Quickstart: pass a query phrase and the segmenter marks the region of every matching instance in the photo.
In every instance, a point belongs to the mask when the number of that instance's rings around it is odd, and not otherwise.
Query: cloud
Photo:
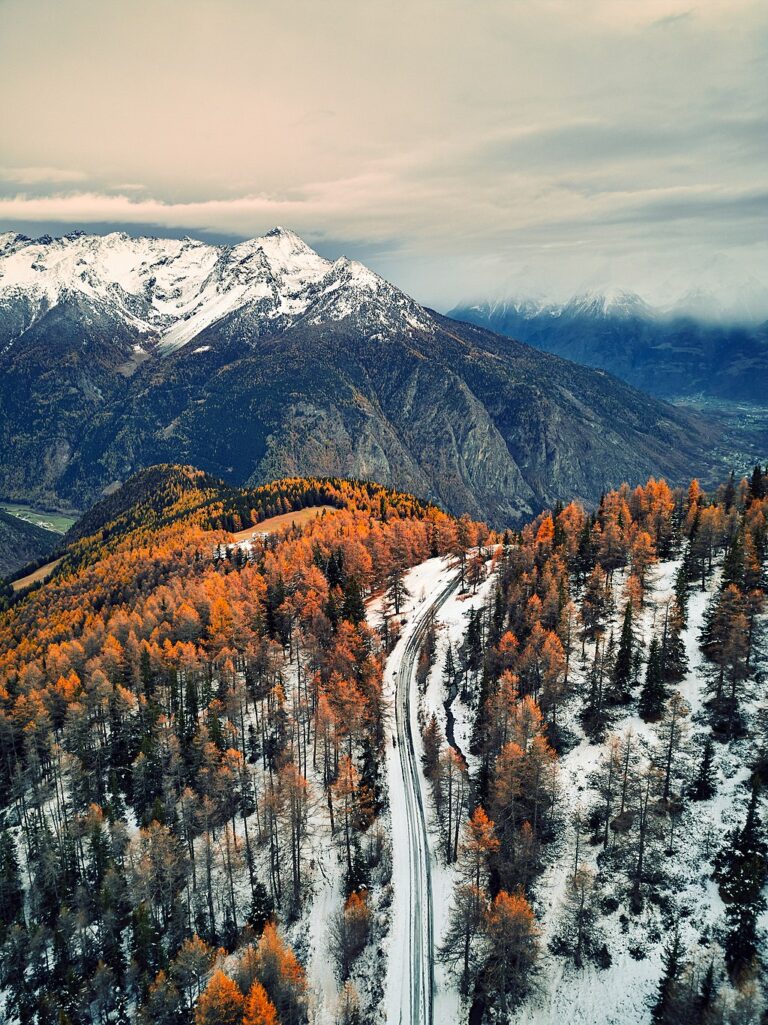
[[[650,23],[652,28],[659,28],[663,29],[678,25],[682,23],[690,21],[694,16],[694,10],[686,10],[666,15]]]
[[[514,288],[517,273],[527,287],[565,291],[583,278],[604,279],[607,287],[647,289],[670,272],[691,286],[708,256],[724,251],[735,266],[766,276],[759,237],[764,230],[764,184],[768,177],[768,81],[763,73],[768,41],[768,7],[760,0],[671,0],[483,0],[399,0],[360,4],[347,0],[217,0],[116,0],[112,3],[7,0],[0,7],[0,94],[19,99],[0,108],[4,171],[0,173],[0,219],[6,224],[121,225],[246,237],[283,222],[316,243],[355,254],[429,302],[445,305],[462,296]],[[30,61],[22,41],[34,38],[37,59]]]
[[[88,180],[88,175],[83,171],[50,167],[0,167],[0,181],[12,183],[16,185],[34,185],[51,184],[58,185],[66,183],[82,182]]]

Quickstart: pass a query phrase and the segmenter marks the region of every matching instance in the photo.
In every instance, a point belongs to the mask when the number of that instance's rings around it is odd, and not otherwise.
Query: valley
[[[22,504],[16,503],[0,502],[0,510],[43,529],[64,535],[74,523],[78,517],[74,514],[68,514],[42,509],[38,509]]]
[[[762,406],[696,394],[672,406],[610,376],[425,309],[354,261],[325,261],[293,233],[278,229],[234,248],[117,236],[32,240],[6,236],[0,259],[0,330],[5,330],[0,432],[18,442],[0,469],[10,501],[0,512],[0,536],[11,582],[0,593],[0,758],[0,1011],[15,1025],[43,1025],[48,1008],[77,1025],[480,1025],[552,1025],[566,1018],[594,1025],[677,1025],[688,1016],[695,1025],[760,1025],[766,999],[759,982],[768,859],[759,818],[768,742],[764,686],[768,476],[761,465],[768,429]],[[738,851],[755,843],[754,875],[736,884]],[[88,504],[80,519],[44,509]],[[52,345],[63,375],[45,373]]]
[[[67,518],[59,518],[52,514],[27,507],[6,504],[0,507],[0,578],[13,576],[30,563],[38,564],[45,561],[46,556],[60,546],[64,530],[52,529],[55,525],[66,528]]]
[[[378,2],[4,0],[0,5],[0,851],[0,1025],[768,1025],[768,140],[765,0]]]

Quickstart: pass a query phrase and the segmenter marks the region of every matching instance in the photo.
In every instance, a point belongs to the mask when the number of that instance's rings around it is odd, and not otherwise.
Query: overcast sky
[[[688,289],[714,290],[727,302],[768,287],[768,2],[760,0],[307,0],[0,0],[0,226],[33,234],[83,229],[184,233],[226,239],[260,234],[275,224],[290,226],[327,255],[356,255],[419,298],[445,309],[460,299],[506,293],[560,296],[589,287],[634,289],[657,301]]]

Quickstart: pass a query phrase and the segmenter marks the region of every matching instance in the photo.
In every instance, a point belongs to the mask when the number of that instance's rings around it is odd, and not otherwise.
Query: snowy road
[[[388,1025],[433,1025],[434,945],[431,868],[423,789],[423,777],[414,737],[418,737],[417,711],[415,669],[420,647],[425,635],[431,615],[437,611],[458,587],[458,577],[440,580],[414,616],[407,634],[393,654],[390,664],[396,675],[395,706],[397,746],[403,789],[393,799],[393,878],[395,886],[401,889],[398,900],[407,917],[397,935],[390,957],[397,959],[399,971],[390,971],[390,978],[400,983],[389,1007]]]

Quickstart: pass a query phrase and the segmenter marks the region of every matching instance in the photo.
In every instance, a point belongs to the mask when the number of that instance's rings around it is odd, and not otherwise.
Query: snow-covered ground
[[[437,650],[424,695],[410,706],[412,734],[419,769],[418,782],[427,815],[433,922],[433,967],[434,973],[433,1018],[435,1025],[457,1025],[466,1015],[455,981],[437,959],[437,949],[445,932],[454,884],[454,871],[445,864],[439,849],[440,837],[431,792],[421,769],[422,748],[421,725],[435,712],[444,734],[446,722],[442,673],[448,643],[456,650],[464,638],[468,610],[481,607],[487,601],[494,580],[489,576],[474,595],[460,594],[455,590],[436,611]],[[412,851],[408,841],[408,822],[405,786],[399,748],[390,746],[387,764],[393,840],[393,889],[392,920],[387,951],[388,965],[384,1012],[387,1025],[399,1025],[423,1019],[409,1016],[408,990],[411,984],[411,966],[408,959],[412,918],[417,911],[412,902]],[[396,680],[410,639],[456,572],[447,559],[433,559],[414,568],[406,577],[406,584],[412,596],[403,613],[404,626],[401,636],[388,661],[385,676],[388,697],[394,704]],[[452,703],[457,743],[468,756],[471,727],[469,712],[458,698]],[[416,681],[411,677],[412,696],[416,694]],[[380,606],[374,606],[373,615],[380,614]]]
[[[714,746],[715,796],[708,801],[687,804],[677,828],[673,855],[664,866],[667,879],[664,903],[646,902],[641,914],[627,914],[625,898],[612,911],[602,908],[598,926],[611,957],[611,966],[601,969],[588,962],[580,969],[548,946],[559,928],[575,848],[574,811],[587,810],[597,795],[590,777],[604,756],[606,744],[590,744],[579,725],[580,694],[593,652],[588,644],[584,661],[575,654],[572,681],[575,692],[563,707],[561,721],[578,741],[560,760],[559,813],[561,828],[557,841],[546,850],[546,866],[533,891],[534,906],[541,928],[541,959],[535,990],[512,1020],[512,1025],[648,1025],[672,918],[678,918],[686,949],[722,925],[723,905],[711,877],[712,859],[725,831],[743,820],[747,797],[748,766],[754,754],[755,716],[768,708],[768,695],[754,679],[746,685],[742,709],[750,728],[747,737]],[[418,695],[409,648],[433,606],[457,573],[449,558],[427,560],[409,571],[404,581],[410,593],[401,614],[401,634],[385,665],[384,692],[393,711],[405,668],[412,698],[409,713],[419,791],[426,815],[431,907],[414,900],[413,821],[408,812],[408,776],[403,770],[403,742],[393,743],[398,718],[392,715],[386,762],[389,809],[381,819],[391,838],[391,883],[375,885],[372,893],[373,941],[352,972],[366,1012],[379,1025],[412,1025],[414,913],[432,914],[430,948],[434,971],[434,1025],[461,1025],[467,1018],[455,981],[435,956],[446,929],[456,874],[440,852],[440,833],[430,790],[421,770],[421,729],[433,713],[446,734],[444,666],[449,643],[456,654],[465,636],[469,611],[489,605],[495,581],[493,567],[475,594],[450,593],[436,613],[436,653],[423,695]],[[311,1025],[335,1025],[339,986],[330,952],[329,923],[343,905],[343,866],[331,833],[321,786],[309,765],[308,829],[304,855],[304,903],[299,917],[286,928],[286,935],[307,968]],[[678,688],[690,710],[687,723],[692,752],[686,755],[690,775],[696,766],[703,736],[709,731],[704,712],[708,678],[697,641],[705,610],[719,582],[715,573],[706,592],[691,590],[684,639],[690,668]],[[666,562],[654,567],[652,592],[635,632],[649,640],[672,591],[678,562]],[[591,846],[583,832],[579,860],[595,870],[600,898],[621,896],[620,883],[599,868],[600,846]],[[452,703],[456,741],[473,773],[478,767],[470,751],[473,712],[457,696]],[[229,902],[225,864],[225,836],[220,829],[214,842],[216,918],[222,921]],[[657,728],[624,711],[611,732],[620,736],[630,730],[650,750],[658,743]],[[234,882],[240,925],[250,905],[250,889],[243,859]],[[618,636],[625,579],[615,575],[616,611],[611,625]],[[254,844],[256,877],[268,880],[267,850]],[[292,701],[296,685],[296,664],[284,666],[287,701]],[[370,601],[367,616],[373,626],[381,622],[382,599]],[[238,817],[235,844],[243,858],[244,825]],[[260,764],[253,766],[255,792],[263,794]],[[247,819],[252,843],[258,831],[257,813]],[[129,812],[128,834],[136,837],[139,826]],[[205,839],[198,837],[194,846],[200,864]],[[45,813],[56,815],[53,800]]]
[[[578,651],[571,666],[573,693],[563,709],[562,724],[573,733],[577,743],[560,759],[560,833],[547,852],[545,869],[535,886],[533,898],[541,929],[541,960],[533,993],[512,1019],[512,1025],[648,1025],[672,918],[679,920],[684,949],[695,956],[697,940],[715,935],[723,920],[723,905],[712,877],[712,859],[725,832],[745,816],[748,770],[754,742],[746,739],[715,745],[714,764],[717,793],[708,801],[687,804],[677,826],[674,853],[663,865],[667,880],[664,898],[658,905],[648,900],[639,915],[627,913],[626,885],[600,869],[597,859],[602,847],[589,845],[586,829],[581,836],[579,860],[596,872],[598,898],[618,896],[616,911],[601,911],[597,925],[612,959],[609,968],[599,968],[588,961],[578,970],[570,957],[554,953],[548,944],[558,933],[575,852],[573,816],[577,809],[586,812],[597,797],[591,778],[605,754],[607,744],[590,744],[578,721],[581,693],[595,649],[588,644],[583,662]],[[396,748],[387,755],[394,840],[393,902],[385,1008],[387,1023],[400,1022],[401,996],[408,974],[402,958],[408,947],[408,862],[403,852],[398,858],[398,841],[405,822],[402,772]],[[435,659],[418,706],[419,730],[413,733],[418,756],[422,755],[421,728],[434,712],[444,735],[446,729],[444,667],[449,642],[455,655],[466,633],[468,610],[487,605],[494,585],[492,573],[474,595],[452,594],[437,614],[437,647]],[[677,687],[688,706],[687,741],[682,756],[689,778],[697,768],[703,737],[710,731],[705,715],[708,673],[698,645],[703,616],[720,579],[715,572],[706,591],[691,590],[684,641],[690,669]],[[406,582],[413,595],[403,617],[407,622],[388,663],[385,682],[390,693],[409,636],[419,620],[419,612],[442,587],[450,572],[441,560],[431,560],[410,572]],[[445,933],[456,874],[441,855],[438,823],[428,785],[422,776],[422,788],[429,819],[435,951]],[[660,631],[664,607],[672,595],[678,562],[670,561],[654,566],[647,604],[634,624],[636,635],[645,638],[646,647],[653,633]],[[444,965],[435,960],[434,1022],[440,1025],[459,1025],[467,1020],[468,1009]],[[659,742],[657,727],[642,721],[633,711],[618,715],[610,736],[624,736],[630,729],[646,757]],[[456,741],[473,772],[478,768],[469,750],[473,715],[457,696],[452,705]],[[752,721],[767,699],[755,681],[748,683],[743,704],[744,717]],[[617,573],[614,584],[616,610],[608,627],[618,636],[624,605],[624,574]],[[710,947],[701,947],[702,961]]]
[[[435,660],[428,679],[427,686],[421,705],[424,722],[435,713],[443,735],[446,731],[445,692],[443,673],[447,649],[450,644],[455,654],[463,641],[467,626],[467,617],[470,610],[483,607],[488,601],[495,583],[494,575],[490,574],[474,595],[454,593],[438,614],[438,641]],[[438,852],[440,836],[433,798],[426,787],[430,815],[433,862],[432,881],[436,944],[440,944],[447,930],[449,913],[456,879],[455,867],[447,865],[444,858]],[[438,961],[435,972],[435,1024],[455,1025],[466,1020],[468,1011],[462,1004],[456,981],[444,964]],[[476,760],[469,750],[472,728],[470,711],[457,695],[450,707],[454,716],[455,740],[467,762],[471,773],[477,768]]]
[[[599,927],[613,963],[603,970],[588,962],[578,970],[571,959],[552,953],[547,946],[559,927],[568,880],[574,868],[575,839],[574,814],[578,807],[585,811],[597,795],[589,780],[605,753],[606,744],[589,744],[575,718],[579,700],[573,698],[563,720],[581,741],[560,760],[560,811],[564,829],[535,888],[534,906],[542,928],[542,956],[536,990],[512,1020],[514,1025],[649,1025],[651,1006],[656,995],[672,917],[678,920],[686,954],[699,938],[721,924],[724,909],[716,885],[711,879],[712,859],[725,832],[745,816],[751,742],[745,739],[714,747],[714,762],[717,791],[712,800],[687,804],[677,828],[673,854],[663,866],[669,878],[668,894],[672,906],[661,907],[647,900],[640,915],[628,915],[624,899],[614,912],[600,914]],[[691,773],[695,770],[703,738],[710,730],[701,713],[707,696],[707,674],[698,643],[704,612],[719,582],[716,574],[708,583],[708,592],[691,591],[684,639],[690,668],[678,688],[690,710],[687,739],[699,738],[686,755]],[[635,624],[636,634],[648,640],[660,626],[663,607],[671,595],[678,562],[663,562],[653,569],[653,591],[640,623]],[[629,730],[651,749],[658,743],[656,728],[643,722],[636,714],[625,714],[613,725],[612,736],[622,736]],[[744,715],[752,719],[766,697],[751,681],[743,705]],[[597,857],[602,846],[590,846],[583,833],[578,860],[599,873]],[[617,611],[612,623],[617,637],[624,605],[622,574],[615,581]],[[600,896],[616,893],[613,881],[597,875]],[[587,669],[577,663],[576,688]],[[702,960],[707,958],[707,948],[701,947]],[[586,666],[592,653],[588,646]]]
[[[407,704],[397,688],[411,686],[411,695],[415,696],[413,653],[418,654],[418,634],[429,613],[456,575],[447,559],[432,559],[412,570],[405,579],[411,596],[401,618],[405,621],[400,638],[387,661],[385,676],[387,697],[393,705],[397,704],[397,747],[393,741],[387,751],[387,769],[392,838],[392,886],[393,896],[387,954],[388,959],[384,1012],[388,1025],[431,1021],[428,1009],[434,951],[434,923],[430,887],[435,884],[430,877],[435,870],[435,860],[425,848],[420,811],[426,799],[426,788],[421,769],[422,750],[416,700]],[[407,745],[412,742],[415,759],[412,763]],[[436,1012],[435,1021],[444,1020]],[[429,856],[429,867],[423,862]]]

